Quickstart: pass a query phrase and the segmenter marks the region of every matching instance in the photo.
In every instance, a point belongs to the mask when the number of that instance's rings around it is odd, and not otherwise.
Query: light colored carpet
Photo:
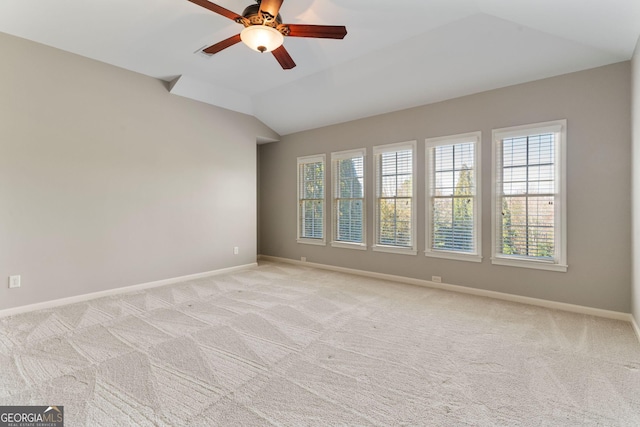
[[[179,426],[372,426],[418,425],[423,426],[636,426],[640,425],[640,347],[628,323],[349,275],[275,263],[263,263],[255,269],[0,319],[0,405],[64,405],[67,426],[164,425]]]

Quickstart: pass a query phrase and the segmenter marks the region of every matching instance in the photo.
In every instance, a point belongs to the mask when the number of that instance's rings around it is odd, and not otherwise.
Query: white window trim
[[[474,262],[482,262],[482,190],[481,147],[482,135],[480,131],[441,137],[431,138],[425,139],[425,187],[427,196],[425,202],[425,216],[426,220],[425,241],[426,247],[424,252],[426,256],[440,258]],[[474,253],[466,253],[453,251],[439,250],[433,250],[431,247],[432,232],[431,234],[432,223],[431,212],[431,190],[432,166],[431,149],[438,146],[447,145],[452,145],[470,142],[475,142],[474,157],[474,175],[476,191],[474,202],[474,240],[476,247]]]
[[[336,161],[359,157],[363,157],[363,216],[362,243],[340,241],[336,240],[337,230],[337,225],[335,209],[336,209],[335,202],[337,189],[334,187],[339,184],[336,176],[332,176],[332,204],[331,208],[332,222],[332,240],[330,244],[333,247],[360,250],[367,250],[366,235],[367,224],[366,219],[366,148],[362,148],[331,153],[331,163],[332,173],[336,174],[337,170],[335,165]]]
[[[417,211],[416,207],[417,197],[417,182],[416,178],[417,172],[417,140],[381,145],[373,147],[373,163],[374,185],[374,242],[371,247],[373,251],[407,255],[417,255],[417,241],[416,237]],[[378,176],[377,161],[378,155],[388,152],[402,151],[400,150],[412,149],[412,206],[411,219],[412,247],[402,247],[377,244],[378,238],[378,210],[377,206],[378,200]]]
[[[299,237],[297,240],[297,243],[302,244],[313,245],[322,246],[326,246],[326,239],[322,239],[302,238]]]
[[[367,251],[367,245],[364,243],[345,242],[337,241],[333,241],[329,244],[333,247],[346,249],[363,250]]]
[[[417,255],[417,249],[399,247],[386,245],[374,244],[371,249],[376,252],[382,252],[395,254],[408,255]]]
[[[297,195],[296,199],[297,205],[297,229],[296,233],[297,237],[297,243],[321,246],[326,246],[326,236],[327,232],[326,221],[326,212],[327,204],[326,200],[327,196],[327,175],[326,154],[317,154],[319,155],[314,155],[299,157],[297,158],[296,173],[297,178],[296,179],[297,184],[296,189]],[[316,163],[322,161],[324,170],[324,184],[323,215],[322,219],[323,229],[323,235],[322,239],[305,238],[300,236],[300,175],[300,165],[308,163]]]
[[[497,265],[537,269],[561,272],[566,272],[568,268],[567,261],[567,229],[566,176],[567,130],[567,119],[496,129],[492,130],[492,255],[491,260],[493,265]],[[519,136],[552,132],[556,134],[557,142],[555,153],[555,178],[557,191],[554,204],[556,208],[555,223],[555,249],[556,253],[554,261],[539,260],[515,256],[502,255],[498,253],[498,245],[497,232],[502,221],[501,212],[497,207],[498,194],[497,180],[498,167],[497,160],[498,146],[503,139]]]

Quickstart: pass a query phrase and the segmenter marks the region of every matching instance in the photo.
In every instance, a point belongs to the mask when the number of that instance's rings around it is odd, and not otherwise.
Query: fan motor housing
[[[248,25],[243,22],[246,26],[251,25],[267,25],[275,28],[282,23],[282,19],[279,13],[275,18],[271,15],[267,13],[263,12],[261,15],[260,10],[260,4],[249,5],[249,6],[245,8],[242,14],[243,18],[248,22]]]

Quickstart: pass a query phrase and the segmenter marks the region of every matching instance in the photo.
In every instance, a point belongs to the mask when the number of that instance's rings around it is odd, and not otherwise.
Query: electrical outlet
[[[19,288],[21,285],[21,276],[19,275],[12,275],[14,276],[9,276],[9,288]]]
[[[239,247],[234,247],[233,249],[233,253],[234,255],[238,255],[239,253]]]
[[[432,276],[432,282],[439,283],[443,282],[442,281],[442,280],[441,276]]]
[[[307,260],[307,258],[305,257],[301,257],[301,262],[306,262]]]

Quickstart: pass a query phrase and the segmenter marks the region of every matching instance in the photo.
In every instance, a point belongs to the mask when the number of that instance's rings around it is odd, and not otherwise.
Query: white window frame
[[[529,268],[561,272],[567,272],[567,223],[566,182],[567,120],[557,120],[547,122],[496,129],[492,131],[492,252],[492,264],[507,266]],[[554,256],[552,260],[547,260],[508,255],[504,255],[498,251],[499,242],[498,233],[501,229],[502,217],[501,196],[499,196],[501,179],[498,175],[502,173],[501,147],[502,141],[506,138],[521,137],[531,135],[537,135],[544,133],[554,133],[555,137],[554,182],[555,180],[554,203]]]
[[[481,131],[434,138],[425,139],[425,152],[426,202],[426,217],[425,256],[465,261],[482,262],[482,234],[481,229],[482,221],[481,217],[482,205],[481,179],[482,175],[481,162]],[[434,162],[433,152],[436,147],[462,144],[465,143],[474,143],[474,170],[475,192],[473,196],[474,206],[473,212],[474,220],[473,229],[474,249],[471,253],[452,250],[438,250],[432,248],[433,224],[432,214],[434,197],[433,190],[435,169],[433,168]]]
[[[332,237],[331,246],[335,247],[362,250],[367,250],[366,233],[366,152],[366,148],[361,149],[349,150],[331,153],[332,183]],[[338,212],[339,186],[340,183],[338,175],[339,169],[337,165],[338,161],[356,158],[363,158],[363,190],[362,205],[363,209],[362,214],[362,242],[349,242],[337,240],[338,230],[338,222],[337,218]]]
[[[296,171],[297,181],[297,222],[297,242],[303,244],[318,245],[325,246],[326,244],[326,195],[327,171],[325,154],[319,154],[310,156],[298,157],[297,160],[297,167]],[[322,162],[324,172],[323,191],[324,196],[322,200],[323,205],[322,214],[323,235],[321,239],[315,238],[301,237],[301,194],[300,169],[303,164]]]
[[[416,207],[417,203],[417,182],[416,178],[417,172],[416,164],[417,156],[417,140],[383,145],[373,147],[373,167],[375,191],[374,210],[374,243],[372,246],[372,251],[409,255],[417,255],[416,227],[417,221],[416,217],[417,211]],[[381,154],[390,152],[403,151],[406,150],[412,150],[412,187],[411,220],[411,237],[412,247],[406,247],[378,244],[379,238],[379,215],[378,211],[379,201],[379,178],[378,162]]]

